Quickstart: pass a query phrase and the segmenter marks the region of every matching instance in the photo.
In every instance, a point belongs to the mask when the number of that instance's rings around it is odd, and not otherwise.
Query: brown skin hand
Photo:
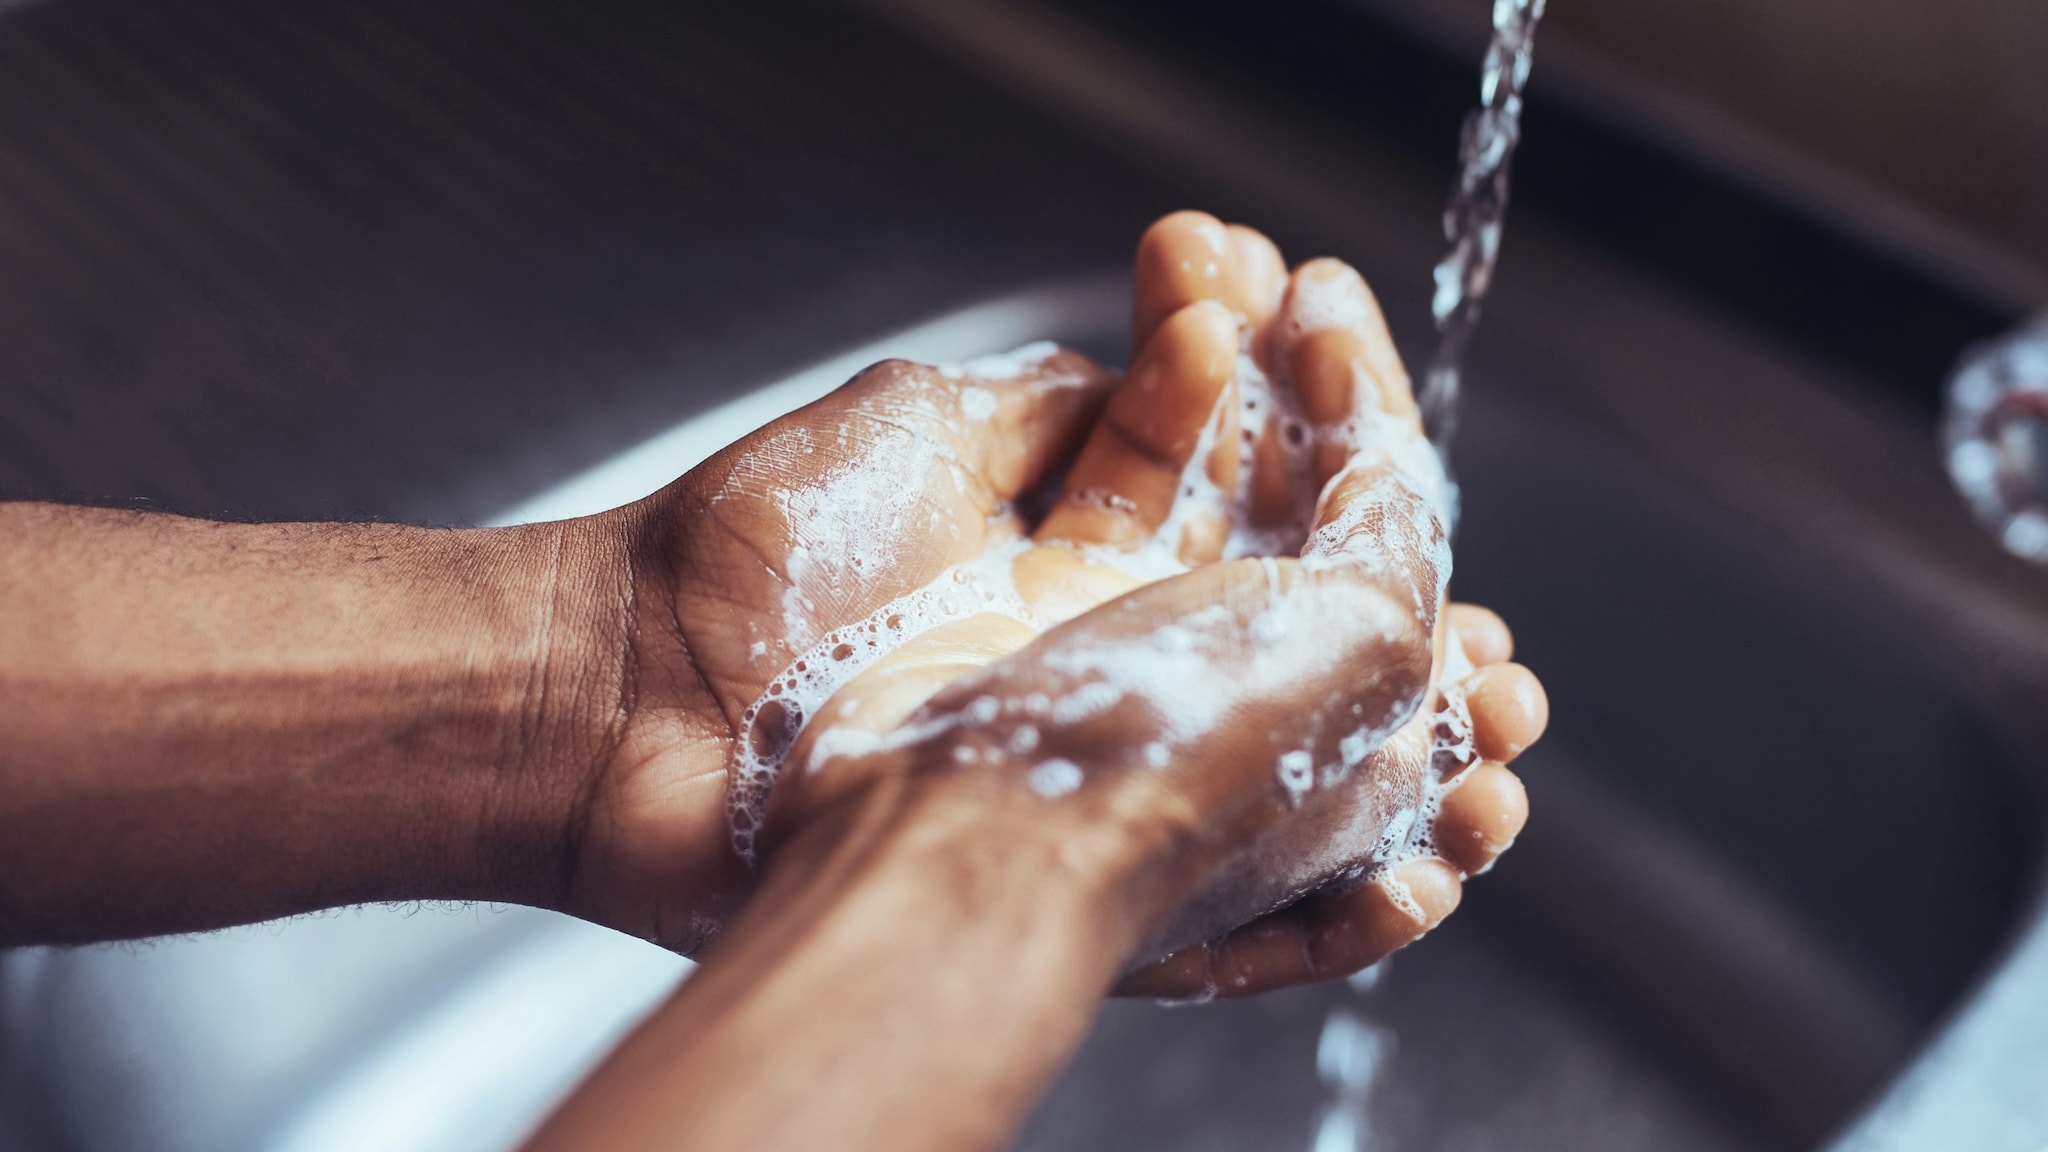
[[[726,790],[742,713],[818,636],[855,622],[1026,529],[1008,504],[1068,459],[1099,413],[1114,377],[1081,355],[1062,352],[1016,378],[985,379],[894,360],[873,367],[827,398],[749,435],[656,496],[614,514],[626,524],[635,593],[630,695],[618,748],[592,785],[578,842],[568,906],[577,913],[687,953],[701,947],[743,903],[755,880],[731,846]],[[994,409],[970,418],[961,406],[972,389]],[[838,552],[814,546],[827,538],[853,545]]]

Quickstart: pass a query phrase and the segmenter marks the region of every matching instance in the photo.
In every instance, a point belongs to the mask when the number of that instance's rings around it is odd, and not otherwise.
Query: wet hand
[[[712,937],[754,886],[745,854],[767,781],[732,774],[752,757],[775,755],[804,717],[780,688],[806,656],[854,668],[892,636],[864,632],[845,643],[820,644],[843,629],[868,624],[893,634],[918,622],[875,615],[953,568],[1012,545],[1027,528],[1012,503],[1068,458],[1094,422],[1114,377],[1082,355],[1048,350],[1047,356],[946,367],[891,361],[874,366],[826,398],[747,436],[649,499],[602,516],[606,536],[622,541],[629,594],[624,698],[611,718],[610,752],[596,767],[569,833],[567,909],[688,953]]]
[[[1187,212],[1157,224],[1140,247],[1135,333],[1140,356],[1121,384],[1073,354],[1016,356],[958,368],[885,363],[822,403],[764,429],[633,511],[639,613],[637,695],[618,755],[593,791],[576,876],[606,920],[686,950],[708,939],[751,888],[752,873],[728,845],[750,851],[766,815],[772,848],[839,802],[933,760],[915,748],[961,688],[947,685],[1031,643],[1041,630],[1151,581],[1232,555],[1269,556],[1330,547],[1329,532],[1348,539],[1346,569],[1402,605],[1406,624],[1426,640],[1421,665],[1382,650],[1367,677],[1381,697],[1340,704],[1406,724],[1349,729],[1348,762],[1324,762],[1300,729],[1270,724],[1250,761],[1302,811],[1239,845],[1151,942],[1189,947],[1127,981],[1127,990],[1155,995],[1231,994],[1347,972],[1414,938],[1454,907],[1463,873],[1483,868],[1516,834],[1526,811],[1519,784],[1501,765],[1542,728],[1541,688],[1508,658],[1507,630],[1481,609],[1436,613],[1448,560],[1434,529],[1432,459],[1422,445],[1405,376],[1364,282],[1336,261],[1312,261],[1290,275],[1264,237]],[[1009,763],[1039,795],[1093,766],[1209,755],[1163,734],[1148,706],[1130,705],[1054,754],[1061,673],[1036,661],[1037,645],[1001,665],[1016,693],[975,695],[968,716],[1003,739],[948,745],[949,771]],[[1083,617],[1059,634],[1063,651],[1141,626],[1186,639],[1162,587]],[[1199,662],[1243,658],[1241,637],[1180,660],[1188,697],[1229,714],[1229,678],[1197,689]],[[1031,540],[1013,505],[1080,445],[1079,456]],[[1342,722],[1303,680],[1287,707],[1322,724]],[[1184,586],[1221,592],[1247,578],[1241,562]],[[1435,747],[1444,726],[1464,727],[1463,751],[1445,761]],[[1227,936],[1222,931],[1310,891],[1317,895]],[[1237,746],[1214,726],[1201,729],[1216,748]],[[1320,786],[1299,786],[1305,757]],[[786,762],[771,811],[766,788]]]

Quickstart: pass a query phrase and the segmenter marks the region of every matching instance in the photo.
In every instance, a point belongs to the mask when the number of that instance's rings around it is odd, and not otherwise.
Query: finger
[[[1304,262],[1290,277],[1285,298],[1274,320],[1274,339],[1283,364],[1302,340],[1318,332],[1337,330],[1353,336],[1368,380],[1379,391],[1374,407],[1399,414],[1415,410],[1408,377],[1375,296],[1360,274],[1344,262],[1327,257]]]
[[[1513,656],[1513,637],[1504,620],[1491,610],[1474,604],[1454,603],[1448,607],[1449,624],[1456,634],[1468,659],[1477,669],[1508,661]]]
[[[1071,459],[1102,411],[1116,380],[1115,374],[1079,352],[1058,348],[1038,358],[1018,361],[1011,356],[998,356],[941,368],[954,403],[950,414],[961,438],[978,454],[979,469],[998,499],[1014,499]]]
[[[1204,1000],[1216,997],[1217,991],[1211,967],[1213,958],[1211,946],[1205,943],[1185,948],[1135,969],[1120,979],[1111,990],[1112,996],[1170,1001]],[[1273,917],[1286,916],[1288,912],[1272,913]]]
[[[1318,569],[1290,560],[1242,560],[1213,565],[1144,587],[1044,634],[1026,649],[944,688],[911,724],[949,735],[916,753],[935,765],[952,763],[955,741],[966,742],[965,763],[1002,763],[1021,780],[1054,760],[1073,782],[1044,798],[1068,819],[1107,822],[1159,854],[1158,866],[1189,885],[1210,884],[1197,920],[1175,921],[1169,932],[1193,940],[1258,914],[1303,883],[1287,866],[1220,874],[1217,867],[1276,828],[1265,849],[1291,860],[1296,851],[1282,824],[1352,810],[1351,792],[1339,783],[1404,725],[1429,678],[1432,636],[1410,605],[1386,595],[1358,568],[1336,565]],[[1320,869],[1321,840],[1298,852],[1308,866]],[[1415,756],[1412,773],[1417,790],[1427,758]],[[1381,804],[1362,819],[1390,819]],[[1163,892],[1173,907],[1188,893]]]
[[[786,770],[770,794],[769,822],[771,839],[790,814],[812,811],[869,783],[877,773],[891,770],[885,764],[864,756],[936,692],[955,679],[1024,647],[1037,633],[1027,625],[998,614],[986,613],[941,625],[919,635],[861,671],[823,702],[788,752]]]
[[[1250,473],[1246,490],[1245,513],[1248,522],[1253,528],[1268,529],[1298,523],[1302,510],[1314,496],[1307,489],[1306,479],[1293,464],[1293,456],[1306,450],[1306,435],[1303,427],[1286,416],[1285,408],[1266,412],[1262,427],[1251,444]]]
[[[1265,331],[1281,305],[1288,279],[1285,262],[1278,248],[1263,234],[1244,225],[1229,224],[1227,231],[1237,258],[1243,315],[1251,332],[1258,333]]]
[[[1407,602],[1432,628],[1450,573],[1451,559],[1448,536],[1431,491],[1413,482],[1396,460],[1386,459],[1366,465],[1354,461],[1325,487],[1303,556],[1312,563],[1353,565],[1367,572],[1390,595]]]
[[[1280,517],[1297,515],[1305,491],[1324,501],[1316,510],[1316,533],[1349,515],[1356,498],[1367,497],[1386,480],[1421,493],[1432,506],[1444,500],[1442,470],[1421,431],[1407,383],[1376,301],[1358,273],[1337,260],[1310,260],[1295,272],[1266,339],[1281,368],[1278,419],[1269,419],[1255,450],[1250,486],[1253,525],[1278,524]],[[1346,499],[1330,502],[1328,488],[1340,472],[1371,470],[1370,482],[1349,484]],[[1369,550],[1359,549],[1353,558],[1369,563]],[[1321,547],[1313,538],[1305,557]]]
[[[1216,301],[1236,315],[1246,315],[1250,308],[1241,262],[1239,242],[1222,222],[1204,212],[1182,211],[1165,216],[1148,228],[1139,243],[1134,263],[1134,302],[1132,348],[1142,349],[1166,320],[1189,305],[1202,301]]]
[[[1102,417],[1069,473],[1061,496],[1039,530],[1038,540],[1134,547],[1154,538],[1184,494],[1189,462],[1214,424],[1203,475],[1215,490],[1227,492],[1235,488],[1237,458],[1234,450],[1235,408],[1226,398],[1236,367],[1238,321],[1225,307],[1211,300],[1186,306],[1162,323],[1109,401]],[[1219,550],[1227,527],[1214,524],[1220,513],[1212,513],[1191,524],[1186,543],[1193,551]]]
[[[1501,764],[1483,761],[1462,775],[1451,792],[1444,797],[1434,828],[1435,851],[1447,862],[1469,877],[1486,870],[1502,852],[1507,850],[1525,826],[1528,816],[1528,796],[1519,778]]]
[[[1539,739],[1547,725],[1549,711],[1546,693],[1537,677],[1527,667],[1512,663],[1502,663],[1483,669],[1468,682],[1467,702],[1472,716],[1475,746],[1482,758],[1503,762],[1511,761]]]
[[[1462,898],[1462,883],[1455,870],[1440,859],[1419,858],[1391,867],[1375,880],[1352,890],[1315,899],[1305,911],[1310,979],[1326,979],[1350,974],[1376,963],[1417,940],[1437,926],[1457,908]]]
[[[1398,864],[1379,877],[1344,893],[1318,895],[1241,927],[1218,940],[1186,949],[1132,972],[1116,985],[1115,995],[1166,999],[1237,998],[1348,975],[1372,964],[1415,941],[1446,918],[1460,902],[1462,887],[1456,872],[1444,862],[1425,858]]]
[[[1410,432],[1419,435],[1415,404],[1406,374],[1374,295],[1357,272],[1339,261],[1324,259],[1305,263],[1291,279],[1271,336],[1286,387],[1290,389],[1316,443],[1310,468],[1311,480],[1318,489],[1343,466],[1355,446],[1358,430],[1346,431],[1360,414],[1382,413],[1400,418]]]
[[[1085,553],[1064,547],[1034,547],[1016,558],[1011,567],[1011,580],[1020,598],[1029,606],[1037,620],[1048,626],[1061,623],[1130,591],[1144,582],[1138,576],[1118,568],[1092,563]]]

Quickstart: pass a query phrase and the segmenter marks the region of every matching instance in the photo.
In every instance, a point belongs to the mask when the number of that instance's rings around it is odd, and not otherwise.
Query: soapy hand
[[[784,752],[820,679],[860,668],[921,625],[964,605],[923,603],[876,616],[961,566],[1009,546],[1027,527],[1011,504],[1068,457],[1096,416],[1115,378],[1078,354],[1060,353],[1027,364],[942,367],[885,361],[825,398],[749,435],[655,496],[614,513],[632,543],[633,663],[614,752],[593,781],[578,832],[568,901],[571,910],[688,953],[709,941],[754,886],[749,852],[769,780],[756,768]]]
[[[1541,689],[1508,658],[1507,631],[1483,609],[1439,611],[1450,562],[1438,515],[1443,479],[1417,429],[1406,379],[1363,281],[1335,261],[1312,261],[1290,276],[1265,238],[1186,212],[1156,224],[1139,249],[1135,364],[1120,382],[1079,355],[1041,347],[955,367],[882,363],[826,399],[759,431],[651,499],[619,512],[634,543],[632,675],[615,751],[591,787],[575,852],[571,908],[688,952],[711,940],[785,846],[834,833],[824,814],[912,781],[948,781],[1012,819],[1117,830],[1147,863],[1146,954],[1184,949],[1127,980],[1128,990],[1157,995],[1233,994],[1350,971],[1417,936],[1455,906],[1461,874],[1483,868],[1518,830],[1525,810],[1518,782],[1500,765],[1541,731]],[[1059,494],[1036,524],[1018,508],[1071,461]]]

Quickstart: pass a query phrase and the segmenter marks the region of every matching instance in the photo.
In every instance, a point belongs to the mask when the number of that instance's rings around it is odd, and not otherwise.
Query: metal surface
[[[1161,184],[1051,124],[1019,115],[1015,102],[904,38],[832,3],[691,6],[628,0],[575,4],[339,0],[286,4],[225,0],[58,0],[7,11],[0,26],[0,495],[145,502],[189,512],[251,516],[472,520],[753,383],[1004,287],[1117,264],[1148,217],[1179,206]]]

